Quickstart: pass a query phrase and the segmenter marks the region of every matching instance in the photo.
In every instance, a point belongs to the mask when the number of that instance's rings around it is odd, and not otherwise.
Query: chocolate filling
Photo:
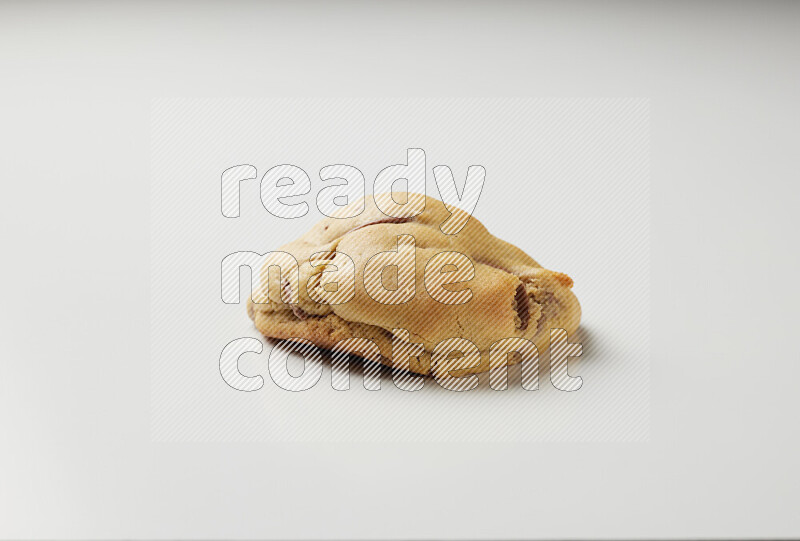
[[[304,311],[296,304],[289,304],[291,310],[295,317],[299,319],[304,320],[308,318],[308,314]],[[282,287],[286,297],[291,299],[292,290],[290,284],[288,280],[284,280],[282,283]]]
[[[529,298],[524,285],[520,283],[516,289],[514,303],[516,311],[520,320],[520,324],[519,329],[523,331],[527,329],[530,318],[529,303]]]
[[[411,222],[414,218],[410,217],[404,218],[396,218],[390,217],[383,219],[374,221],[363,224],[352,229],[347,232],[348,233],[370,226],[374,225],[383,224],[399,224]]]

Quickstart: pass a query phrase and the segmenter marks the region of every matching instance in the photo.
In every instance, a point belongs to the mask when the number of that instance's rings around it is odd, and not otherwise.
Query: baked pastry
[[[437,363],[430,360],[438,343],[454,338],[466,338],[480,351],[480,360],[450,374],[455,376],[488,371],[490,346],[499,340],[513,337],[531,340],[542,353],[548,347],[551,328],[561,328],[572,334],[580,324],[580,305],[571,290],[573,282],[566,274],[547,270],[520,249],[491,235],[479,221],[462,211],[446,208],[443,202],[423,195],[408,193],[409,203],[424,204],[424,211],[416,216],[400,218],[385,215],[375,203],[391,194],[372,195],[341,209],[335,216],[348,216],[363,205],[364,211],[352,218],[325,217],[302,237],[281,247],[258,273],[259,282],[248,305],[248,313],[261,333],[275,339],[305,339],[324,349],[332,349],[345,338],[365,338],[374,341],[380,351],[362,347],[365,341],[349,340],[338,347],[391,366],[393,346],[409,340],[420,355],[409,359],[403,367],[416,374],[437,375]],[[291,259],[277,252],[292,254],[300,272],[270,270],[270,264]],[[443,234],[441,227],[448,220],[467,223],[455,234]],[[507,363],[518,362],[520,355],[507,355]],[[399,263],[383,268],[382,263]]]

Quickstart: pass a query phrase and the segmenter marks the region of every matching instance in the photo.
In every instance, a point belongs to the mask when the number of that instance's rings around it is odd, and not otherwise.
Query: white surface
[[[18,4],[0,6],[1,133],[4,186],[2,221],[4,247],[0,403],[0,536],[13,538],[332,537],[750,537],[799,535],[797,394],[798,348],[794,336],[799,298],[797,246],[798,4],[444,4],[425,7],[310,4],[302,6]],[[649,443],[367,444],[155,444],[150,442],[149,283],[149,103],[152,96],[228,96],[232,95],[553,96],[640,96],[652,99],[652,417]]]
[[[370,99],[154,100],[153,113],[151,244],[153,438],[158,441],[645,441],[649,436],[650,290],[649,110],[646,99],[447,99]],[[346,163],[362,170],[368,193],[381,169],[406,160],[407,148],[417,146],[426,151],[427,194],[440,198],[431,170],[446,163],[462,186],[469,165],[481,164],[487,176],[474,214],[490,231],[522,248],[549,269],[569,271],[584,314],[580,331],[569,338],[583,345],[582,356],[570,360],[569,374],[583,378],[583,387],[574,393],[560,392],[549,382],[548,352],[542,348],[539,391],[527,392],[513,376],[507,392],[491,391],[487,379],[479,389],[463,394],[449,392],[430,379],[420,392],[408,393],[394,387],[387,369],[380,393],[368,392],[355,374],[349,392],[334,391],[327,368],[317,385],[297,396],[276,386],[267,367],[273,344],[265,341],[246,315],[244,304],[225,304],[220,297],[220,266],[227,254],[247,250],[265,254],[302,235],[323,217],[314,201],[323,184],[317,172],[330,163]],[[311,177],[311,193],[291,199],[309,204],[306,216],[284,220],[267,212],[260,199],[260,180],[271,167],[285,162],[301,168]],[[265,387],[251,393],[237,392],[222,381],[218,360],[225,345],[242,336],[263,339],[264,351],[241,356],[240,368],[247,376],[262,375]],[[257,168],[256,178],[239,182],[240,217],[229,219],[220,213],[220,178],[222,171],[246,161]],[[241,289],[240,300],[249,297],[250,273],[242,269]],[[299,357],[294,375],[304,371]]]

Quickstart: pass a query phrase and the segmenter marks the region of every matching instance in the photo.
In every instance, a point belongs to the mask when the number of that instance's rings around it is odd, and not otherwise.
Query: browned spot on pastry
[[[522,283],[517,286],[516,290],[514,302],[515,309],[520,320],[519,329],[523,331],[527,329],[530,317],[529,306],[529,298],[526,289]]]
[[[395,218],[391,217],[366,223],[356,227],[348,231],[347,234],[357,230],[374,225],[383,224],[399,224],[411,222],[414,218],[409,217],[407,218]]]
[[[291,310],[295,317],[299,319],[304,320],[308,318],[308,314],[304,311],[296,304],[289,304]],[[285,293],[286,298],[291,299],[292,291],[291,286],[288,280],[284,280],[282,283],[283,292]]]
[[[554,272],[554,270],[551,274],[554,279],[560,284],[566,287],[571,288],[573,285],[573,280],[566,274],[559,272]]]
[[[299,319],[304,320],[308,318],[308,314],[296,305],[292,304],[293,305],[290,305],[292,313]]]

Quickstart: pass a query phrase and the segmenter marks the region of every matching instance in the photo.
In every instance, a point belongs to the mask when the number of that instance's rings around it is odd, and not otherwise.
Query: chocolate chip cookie
[[[490,369],[489,352],[492,344],[509,337],[529,339],[543,353],[549,345],[550,328],[560,328],[572,333],[578,328],[581,312],[568,275],[543,268],[520,249],[491,235],[477,219],[424,195],[408,193],[408,201],[425,210],[417,215],[387,216],[375,203],[391,194],[372,195],[341,209],[335,216],[350,216],[353,208],[365,210],[355,217],[323,219],[302,237],[279,248],[259,271],[257,285],[247,307],[249,315],[264,336],[280,339],[305,339],[328,350],[347,338],[364,338],[374,341],[381,353],[377,356],[373,347],[352,352],[392,366],[393,341],[406,340],[423,345],[422,353],[403,366],[416,374],[437,375],[436,362],[432,367],[431,354],[440,342],[453,338],[469,339],[480,352],[480,360],[454,375],[484,372]],[[449,218],[449,232],[458,221],[457,234],[444,234],[442,226]],[[518,362],[519,355],[508,355],[508,363]],[[284,268],[293,261],[297,262],[293,272]],[[352,339],[339,345],[356,344],[365,342]],[[290,262],[278,270],[275,265]]]

